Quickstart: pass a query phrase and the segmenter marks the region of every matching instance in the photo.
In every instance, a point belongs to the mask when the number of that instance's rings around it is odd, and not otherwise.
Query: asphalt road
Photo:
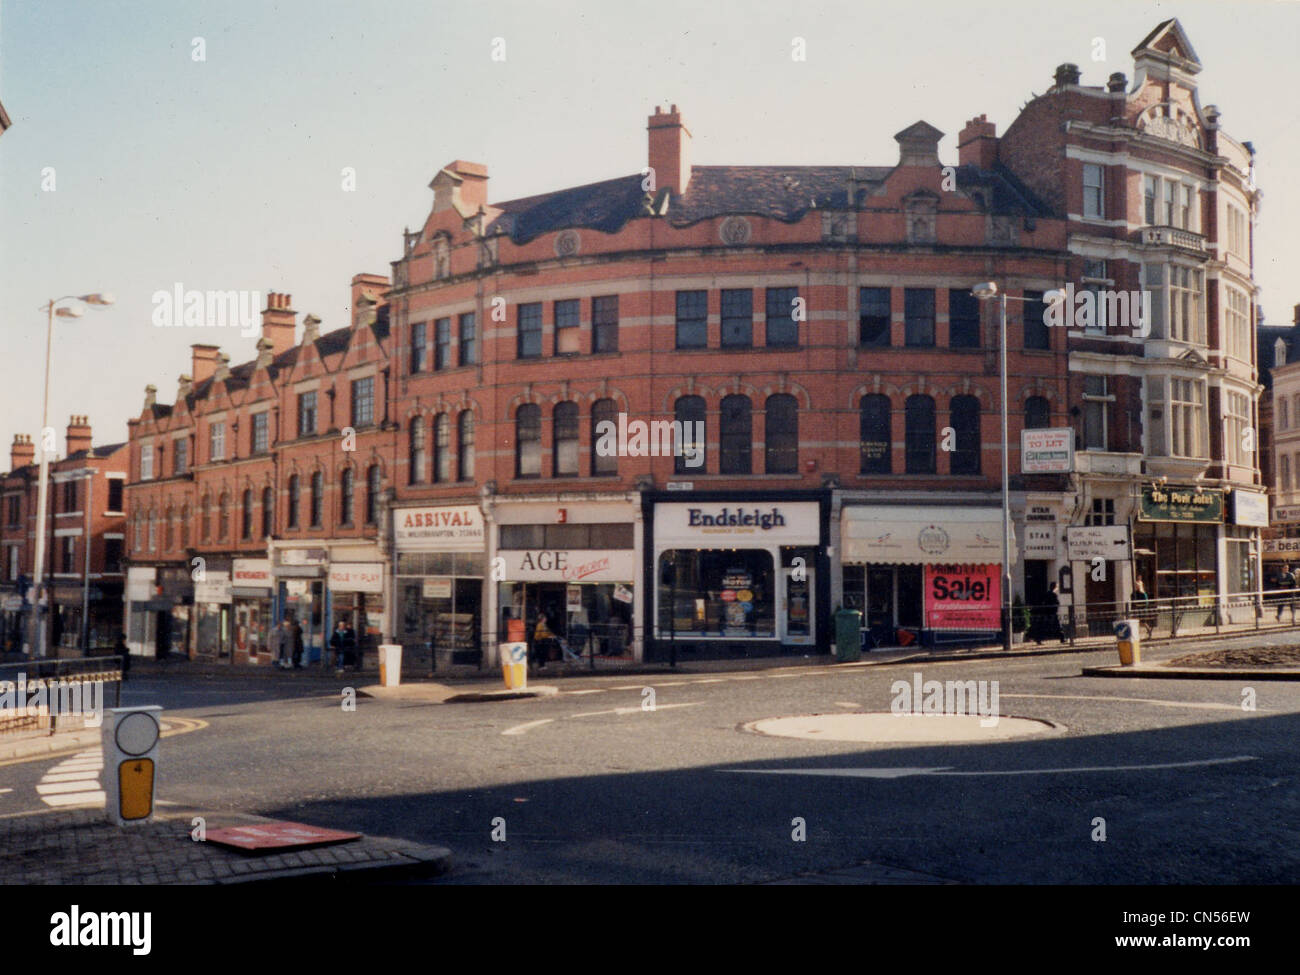
[[[1300,878],[1299,682],[1253,682],[1256,710],[1242,709],[1244,682],[1083,678],[1080,666],[1114,662],[1108,652],[1027,659],[911,663],[869,668],[808,667],[714,675],[569,678],[553,698],[440,705],[359,700],[355,712],[341,708],[341,681],[133,676],[123,703],[161,703],[171,713],[208,722],[205,728],[163,739],[158,797],[203,808],[232,809],[450,846],[458,864],[440,883],[585,882],[762,882],[869,863],[962,883],[1296,883]],[[881,745],[768,737],[742,729],[750,721],[785,715],[890,710],[893,680],[997,680],[1002,714],[1036,717],[1060,726],[1039,737],[989,743]],[[0,815],[42,807],[36,788],[59,757],[0,766]],[[858,776],[795,774],[818,769],[859,770]],[[654,688],[654,708],[647,711],[645,688]]]

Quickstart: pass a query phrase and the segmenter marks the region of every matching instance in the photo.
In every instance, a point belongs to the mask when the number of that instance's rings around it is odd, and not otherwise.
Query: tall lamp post
[[[80,305],[55,308],[60,302],[73,300],[94,306],[107,306],[113,304],[114,298],[111,294],[92,293],[78,296],[70,295],[51,300],[41,308],[47,311],[47,342],[45,362],[43,408],[40,438],[40,460],[33,577],[32,647],[34,656],[47,656],[48,614],[52,607],[52,599],[46,598],[46,612],[42,615],[40,603],[46,543],[44,529],[48,502],[49,458],[52,448],[48,443],[48,414],[53,325],[55,317],[78,318],[84,314],[84,308]]]
[[[1009,653],[1012,645],[1010,544],[1011,526],[1009,488],[1008,402],[1007,391],[1007,302],[1010,296],[999,290],[996,282],[988,281],[975,285],[971,293],[980,300],[998,299],[999,318],[1000,403],[1001,417],[1001,449],[1002,545],[1003,549],[1002,572],[1001,618],[1003,649]],[[1042,301],[1047,305],[1063,300],[1066,294],[1058,289],[1043,293]],[[1023,297],[1014,297],[1009,299],[1024,302],[1030,300]]]

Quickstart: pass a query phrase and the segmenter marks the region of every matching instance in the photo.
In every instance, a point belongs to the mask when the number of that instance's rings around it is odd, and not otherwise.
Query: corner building
[[[898,133],[899,157],[892,166],[692,166],[690,134],[676,106],[649,116],[647,167],[622,177],[520,200],[490,204],[486,166],[456,160],[435,174],[433,207],[421,229],[407,232],[390,293],[398,435],[393,504],[398,639],[458,651],[496,646],[517,618],[530,636],[540,615],[572,643],[635,658],[830,649],[832,609],[841,604],[863,609],[884,639],[932,636],[921,609],[924,571],[946,567],[996,584],[1000,560],[998,316],[971,297],[972,284],[992,278],[1029,305],[1011,305],[1010,389],[1013,445],[1024,423],[1049,427],[1068,423],[1065,334],[1042,328],[1041,292],[1059,285],[1069,270],[1065,221],[987,153],[980,120],[962,130],[957,166],[940,163],[940,130],[920,121]],[[1064,510],[1065,478],[1045,475],[1024,480]],[[661,432],[676,421],[689,449],[674,457]],[[958,630],[997,629],[994,620],[949,618]],[[617,431],[617,455],[600,450],[602,428]]]

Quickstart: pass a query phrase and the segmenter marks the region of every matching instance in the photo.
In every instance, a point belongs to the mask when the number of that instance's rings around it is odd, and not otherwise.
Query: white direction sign
[[[1091,561],[1097,558],[1105,560],[1127,560],[1131,558],[1131,548],[1129,542],[1129,530],[1127,525],[1095,525],[1093,526],[1071,526],[1067,528],[1067,539],[1068,557],[1070,561]]]

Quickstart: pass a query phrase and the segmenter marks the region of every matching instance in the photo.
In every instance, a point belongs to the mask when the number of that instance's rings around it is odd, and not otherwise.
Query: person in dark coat
[[[304,649],[303,633],[301,625],[296,618],[292,621],[291,630],[292,650],[293,668],[302,670]]]
[[[1059,612],[1060,606],[1057,582],[1051,582],[1043,598],[1042,617],[1038,637],[1039,644],[1044,639],[1056,639],[1063,642],[1065,638],[1061,625]]]
[[[120,668],[122,677],[122,681],[126,679],[131,665],[131,656],[129,648],[125,640],[124,634],[119,632],[114,648],[114,652],[121,660]]]

